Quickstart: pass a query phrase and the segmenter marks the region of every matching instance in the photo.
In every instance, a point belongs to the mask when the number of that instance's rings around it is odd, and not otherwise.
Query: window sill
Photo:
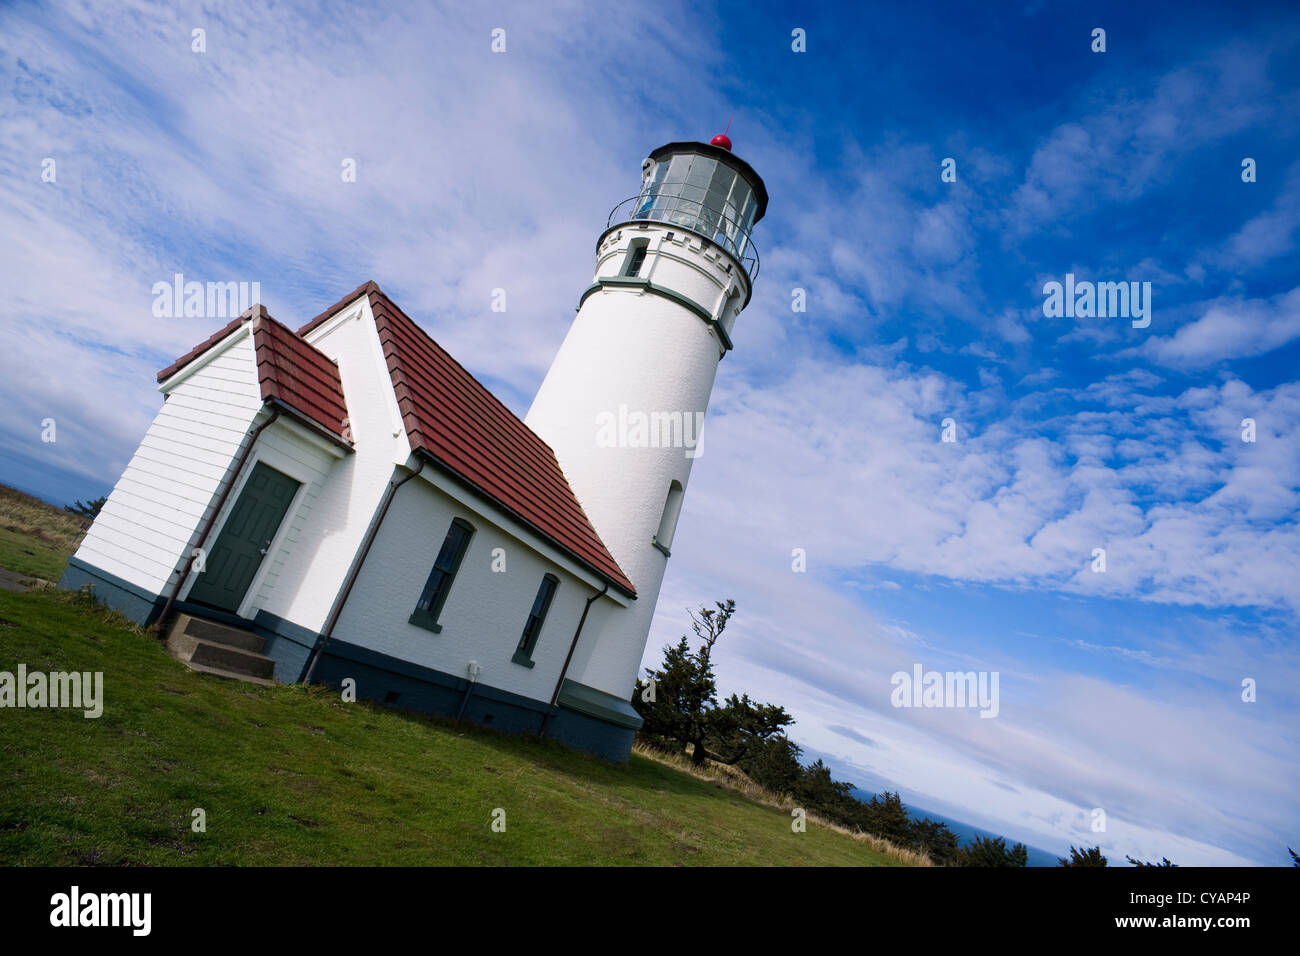
[[[535,662],[526,654],[522,650],[516,649],[512,657],[512,662],[531,669],[535,666]]]
[[[410,624],[423,628],[436,634],[441,633],[442,628],[437,622],[436,617],[425,610],[417,609],[410,616],[408,620]]]

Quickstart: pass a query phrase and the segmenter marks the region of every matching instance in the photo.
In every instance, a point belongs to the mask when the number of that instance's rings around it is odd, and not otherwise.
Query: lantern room
[[[750,239],[751,228],[765,214],[768,196],[762,180],[749,164],[732,154],[726,146],[693,142],[678,142],[663,146],[652,152],[643,166],[643,186],[629,217],[633,220],[654,220],[681,227],[708,239],[732,255],[752,278],[757,272],[757,256]]]

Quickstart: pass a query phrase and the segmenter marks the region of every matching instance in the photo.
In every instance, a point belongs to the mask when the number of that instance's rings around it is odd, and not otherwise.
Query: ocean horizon
[[[988,838],[1004,838],[1009,848],[1023,841],[910,804],[904,802],[908,815],[915,819],[926,819],[945,824],[958,838],[962,846],[966,846],[977,836]],[[1025,842],[1027,853],[1027,867],[1056,867],[1064,854],[1053,853]],[[875,795],[854,786],[853,793],[859,800],[868,801]]]

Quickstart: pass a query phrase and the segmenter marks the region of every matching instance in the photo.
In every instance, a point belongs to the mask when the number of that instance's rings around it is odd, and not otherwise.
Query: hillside
[[[29,575],[56,582],[61,575],[68,556],[74,551],[83,519],[6,485],[0,484],[0,566],[22,575]]]
[[[0,592],[0,671],[102,671],[105,711],[97,720],[68,709],[5,709],[0,719],[0,863],[30,865],[88,864],[727,865],[899,865],[908,857],[889,855],[874,844],[810,821],[806,833],[792,833],[789,811],[763,804],[726,785],[697,777],[638,752],[621,768],[558,746],[364,704],[343,704],[331,689],[296,686],[257,687],[196,674],[168,656],[159,639],[73,594],[39,589],[25,594]],[[0,522],[10,554],[27,552],[28,573],[57,579],[57,569],[45,567],[70,546],[52,530],[26,536],[11,530],[9,509],[22,505],[30,528],[41,531],[43,505],[33,499],[0,495]],[[193,809],[206,812],[206,833],[191,832]],[[505,832],[490,827],[496,810],[505,810]],[[63,527],[63,514],[47,508],[52,527]]]

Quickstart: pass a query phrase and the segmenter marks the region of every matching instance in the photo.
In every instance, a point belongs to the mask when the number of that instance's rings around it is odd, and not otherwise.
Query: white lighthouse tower
[[[765,213],[768,196],[763,182],[750,165],[732,153],[730,139],[720,134],[709,143],[675,142],[656,149],[642,164],[641,193],[615,207],[596,246],[596,268],[592,283],[582,295],[576,317],[526,417],[526,423],[551,446],[578,499],[604,543],[635,586],[638,600],[599,626],[600,653],[590,656],[578,680],[624,697],[633,689],[693,463],[704,447],[697,443],[719,362],[731,348],[736,318],[749,301],[759,262],[749,232]]]

